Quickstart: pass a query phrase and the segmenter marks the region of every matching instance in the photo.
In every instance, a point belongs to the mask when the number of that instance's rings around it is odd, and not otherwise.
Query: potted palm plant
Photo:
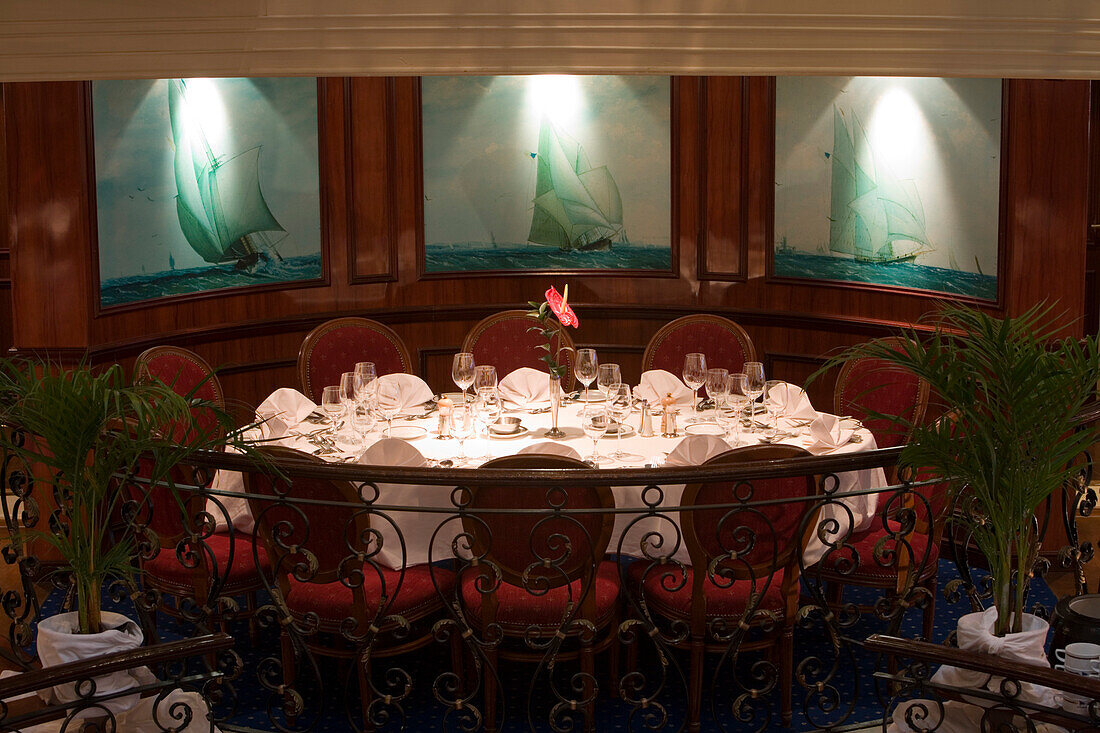
[[[247,453],[249,449],[229,414],[212,404],[175,392],[172,387],[157,380],[133,382],[117,364],[98,373],[86,364],[68,369],[29,360],[3,359],[0,368],[0,449],[23,463],[39,483],[49,486],[57,506],[50,511],[48,530],[32,530],[31,534],[53,547],[61,562],[56,571],[71,588],[76,610],[40,621],[37,652],[45,665],[137,646],[143,641],[139,628],[123,616],[102,611],[101,601],[106,585],[116,579],[133,585],[135,569],[132,560],[136,542],[129,532],[119,537],[108,536],[110,520],[130,497],[125,486],[171,484],[173,470],[198,452],[226,442]],[[118,691],[121,681],[97,680],[97,692]],[[62,700],[72,700],[75,691],[54,691]]]
[[[1100,351],[1096,338],[1057,338],[1049,307],[1037,305],[1019,316],[999,319],[970,306],[944,306],[926,319],[934,327],[930,335],[919,335],[914,328],[901,346],[874,341],[853,347],[832,361],[832,365],[853,357],[872,358],[925,379],[931,389],[930,414],[943,414],[947,418],[917,425],[897,415],[875,415],[891,420],[911,437],[899,460],[906,465],[926,467],[947,486],[954,509],[951,521],[959,524],[989,565],[993,606],[985,612],[964,616],[959,623],[959,647],[1005,654],[1026,662],[1044,663],[1045,621],[1025,612],[1026,593],[1041,546],[1041,531],[1034,512],[1078,472],[1074,462],[1097,439],[1096,427],[1078,425],[1078,415],[1095,394],[1100,374]],[[968,679],[959,670],[939,670],[939,681],[962,686],[990,684],[988,678]],[[1016,635],[1013,645],[1004,645],[998,637]]]

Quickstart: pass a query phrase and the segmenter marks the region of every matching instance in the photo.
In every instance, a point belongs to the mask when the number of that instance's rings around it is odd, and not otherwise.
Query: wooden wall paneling
[[[5,353],[12,345],[13,329],[11,294],[10,242],[13,235],[11,224],[8,201],[9,189],[7,173],[6,131],[5,94],[6,85],[0,83],[0,228],[0,281],[0,354]]]
[[[346,176],[348,195],[348,282],[352,284],[395,281],[398,274],[396,176],[397,171],[395,78],[389,77],[357,77],[345,80],[348,111],[345,117]]]
[[[1084,331],[1088,334],[1100,333],[1100,82],[1091,80],[1089,98],[1089,120],[1088,169],[1085,182],[1088,202],[1086,241],[1086,255],[1084,303]]]
[[[774,352],[769,351],[760,356],[768,379],[780,379],[792,384],[805,385],[812,404],[819,410],[831,411],[832,399],[836,378],[836,370],[825,373],[808,385],[806,380],[828,360],[824,356],[812,354]]]
[[[5,91],[6,148],[8,181],[19,181],[9,189],[9,207],[14,335],[14,345],[21,348],[84,347],[89,343],[91,265],[87,240],[90,224],[88,217],[87,158],[84,142],[86,129],[84,87],[80,82],[10,84]]]
[[[1006,182],[1008,193],[1006,225],[1009,277],[1006,306],[1007,313],[1017,314],[1039,301],[1048,301],[1061,316],[1066,335],[1080,335],[1083,329],[1086,222],[1088,208],[1086,181],[1089,168],[1089,81],[1013,80],[1009,84],[1009,156]]]
[[[700,80],[699,103],[702,128],[697,141],[697,153],[700,169],[695,178],[698,186],[699,211],[698,252],[698,280],[742,281],[746,279],[747,247],[744,208],[745,168],[747,164],[747,141],[745,137],[747,82],[743,77],[711,77]]]

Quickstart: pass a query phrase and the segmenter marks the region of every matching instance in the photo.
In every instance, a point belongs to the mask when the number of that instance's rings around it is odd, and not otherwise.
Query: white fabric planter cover
[[[957,641],[960,649],[991,654],[1013,661],[1047,667],[1048,661],[1044,650],[1049,624],[1044,620],[1031,614],[1023,614],[1023,631],[1001,637],[995,636],[992,631],[998,615],[995,607],[985,611],[968,614],[959,619]],[[934,730],[938,733],[971,733],[981,728],[981,720],[990,702],[973,697],[972,704],[957,702],[944,702],[942,715],[936,700],[908,701],[897,706],[893,713],[893,724],[887,729],[892,733]],[[999,695],[1002,678],[970,670],[944,665],[932,675],[931,682],[961,688],[982,689]],[[1029,683],[1022,683],[1018,701],[1056,707],[1055,694],[1051,689]],[[1035,724],[1039,733],[1055,733],[1065,729],[1045,724]],[[905,721],[908,713],[920,727],[913,728]],[[913,707],[923,703],[927,711]]]

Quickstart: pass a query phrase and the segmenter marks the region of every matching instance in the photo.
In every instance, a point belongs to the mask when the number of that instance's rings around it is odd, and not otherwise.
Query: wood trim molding
[[[851,0],[829,4],[827,13],[817,0],[790,0],[779,9],[769,0],[745,0],[736,4],[675,0],[623,0],[610,6],[578,0],[562,0],[546,10],[518,12],[512,0],[410,0],[383,13],[356,0],[230,0],[195,5],[152,3],[88,3],[84,0],[6,0],[4,26],[0,34],[0,81],[63,80],[189,76],[376,75],[540,73],[815,74],[970,76],[1038,78],[1100,78],[1100,10],[1090,3],[1037,3],[1027,0],[964,4],[954,0],[896,0],[892,3]]]

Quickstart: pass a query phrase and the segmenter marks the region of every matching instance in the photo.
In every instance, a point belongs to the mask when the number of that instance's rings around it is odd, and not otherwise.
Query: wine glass
[[[786,384],[781,380],[768,380],[765,382],[764,403],[771,424],[773,429],[768,437],[778,437],[779,427],[778,421],[782,412],[778,407],[777,402],[782,398],[779,394],[780,386]]]
[[[736,446],[740,444],[740,428],[741,418],[737,409],[726,402],[730,398],[727,396],[716,410],[715,415],[716,422],[723,431],[723,437],[728,438],[732,428],[735,432],[735,439],[731,446]],[[744,399],[740,394],[739,398]]]
[[[630,416],[632,408],[632,399],[630,386],[623,383],[612,384],[608,391],[608,400],[607,411],[616,423],[615,428],[617,436],[616,443],[616,450],[610,457],[623,462],[642,460],[643,456],[627,453],[622,450],[621,438],[627,427],[626,421]]]
[[[716,413],[721,409],[721,403],[728,393],[729,387],[729,373],[727,369],[719,368],[712,368],[707,370],[705,386],[707,397],[713,402]]]
[[[599,364],[595,349],[584,348],[577,350],[574,370],[574,374],[577,380],[583,384],[585,389],[584,397],[585,407],[585,411],[587,411],[589,387],[597,377],[597,372]]]
[[[698,390],[706,381],[707,368],[705,355],[701,353],[688,353],[685,358],[682,374],[685,383],[693,392],[693,412],[698,412]],[[699,418],[693,417],[688,422],[699,422]]]
[[[582,418],[582,428],[585,435],[593,441],[592,455],[584,461],[594,468],[599,468],[598,440],[605,435],[610,422],[605,405],[594,405],[591,410],[585,413]]]
[[[385,399],[382,399],[380,394],[377,402],[377,406],[379,411],[387,422],[387,437],[392,437],[392,425],[394,418],[401,412],[401,390],[399,382],[395,380],[391,380],[386,386],[385,391]]]
[[[735,373],[730,375],[728,382],[728,391],[726,397],[726,406],[733,412],[736,424],[736,445],[741,444],[741,426],[745,410],[750,404],[749,399],[744,393],[746,378],[745,373]]]
[[[327,386],[323,388],[321,406],[323,413],[327,416],[330,427],[330,432],[335,432],[337,428],[337,418],[344,412],[344,406],[341,400],[340,393],[340,388],[337,384],[333,386]]]
[[[339,389],[339,394],[341,403],[343,407],[343,412],[346,417],[344,424],[345,427],[354,422],[355,413],[357,409],[355,387],[355,372],[345,372],[341,374]],[[352,430],[350,438],[346,432],[342,431],[342,439],[346,441],[357,442],[358,437]]]
[[[744,365],[745,380],[743,388],[743,393],[749,398],[751,411],[750,418],[752,425],[749,432],[756,432],[754,415],[756,411],[755,403],[764,393],[766,382],[763,365],[761,362],[746,362]]]
[[[478,428],[488,437],[489,426],[493,424],[500,419],[502,408],[500,396],[496,387],[490,386],[485,386],[477,389],[477,396],[474,404],[475,416]]]
[[[466,402],[466,390],[473,384],[475,376],[475,370],[474,357],[472,353],[464,352],[459,352],[453,357],[452,366],[452,378],[455,384],[462,392],[462,405],[465,406]]]
[[[613,363],[598,364],[597,375],[597,386],[599,390],[606,398],[612,384],[622,383],[620,365]]]
[[[452,413],[452,434],[458,441],[459,452],[455,459],[455,465],[460,465],[468,460],[464,447],[466,439],[473,433],[475,425],[474,411],[472,407],[465,405],[455,407]]]
[[[479,393],[482,388],[496,388],[498,383],[495,366],[487,365],[479,365],[475,367],[474,374],[473,388],[475,393]]]

